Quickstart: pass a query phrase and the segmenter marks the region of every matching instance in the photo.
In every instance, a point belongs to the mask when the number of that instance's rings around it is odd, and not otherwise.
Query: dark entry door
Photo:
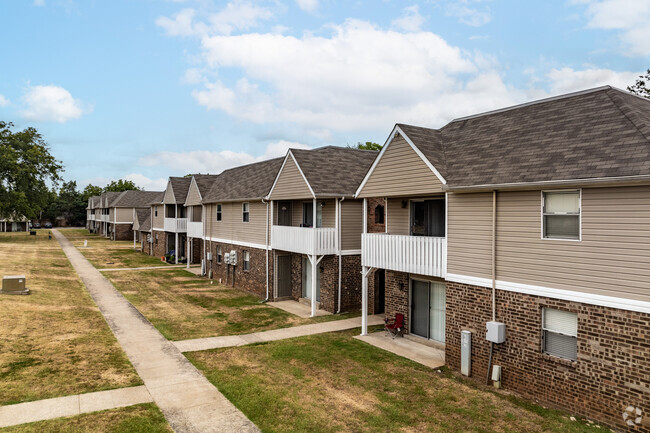
[[[287,255],[283,256],[277,256],[278,275],[277,279],[278,287],[278,298],[291,297],[292,295],[291,272],[291,256]]]
[[[375,275],[376,287],[377,288],[375,298],[375,314],[380,314],[385,312],[385,269],[381,269],[376,271]]]
[[[291,220],[291,215],[292,211],[291,206],[291,201],[278,201],[278,225],[283,226],[291,226],[292,221]]]
[[[412,280],[412,316],[411,331],[413,334],[427,338],[429,337],[429,285],[428,283],[416,280]]]

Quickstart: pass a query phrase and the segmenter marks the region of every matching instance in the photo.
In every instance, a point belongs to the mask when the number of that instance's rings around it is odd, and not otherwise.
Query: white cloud
[[[425,22],[425,18],[419,13],[419,5],[414,5],[405,8],[402,16],[396,19],[391,22],[391,26],[396,29],[406,32],[413,31],[420,31],[422,26]]]
[[[8,106],[10,103],[10,102],[4,95],[0,94],[0,107]]]
[[[35,121],[65,123],[70,120],[79,118],[86,113],[92,111],[91,107],[85,106],[80,100],[74,99],[70,93],[62,87],[53,85],[37,86],[29,86],[23,97],[24,108],[21,113],[26,119]]]
[[[296,2],[300,9],[301,9],[307,12],[313,12],[317,9],[319,5],[319,1],[317,0],[296,0]]]
[[[228,35],[237,30],[246,30],[257,27],[260,21],[272,19],[273,14],[270,9],[245,0],[232,0],[219,13],[199,14],[195,9],[189,8],[181,10],[171,18],[165,17],[160,17],[156,20],[156,24],[164,29],[169,36],[204,36],[214,34]],[[202,19],[198,19],[198,15],[202,15]]]
[[[161,191],[165,190],[167,183],[168,178],[163,178],[151,179],[141,174],[133,173],[125,176],[124,175],[124,179],[132,181],[137,186],[145,190],[152,191]]]
[[[163,151],[154,153],[141,158],[138,163],[144,166],[162,166],[178,173],[188,174],[193,173],[206,173],[217,174],[226,169],[238,166],[285,155],[288,149],[292,148],[309,149],[309,146],[300,143],[281,140],[280,141],[272,143],[267,146],[263,155],[256,157],[250,154],[244,152],[222,151],[200,151],[178,152]]]
[[[612,70],[606,69],[591,68],[582,70],[576,70],[566,67],[559,69],[553,69],[545,75],[549,83],[551,93],[556,94],[560,94],[597,87],[605,85],[611,85],[619,88],[624,89],[629,85],[633,84],[639,73],[631,72],[617,72]]]
[[[45,0],[34,0],[33,3],[34,6],[43,7],[45,6]]]
[[[474,27],[478,27],[488,23],[492,20],[492,15],[490,9],[486,6],[480,9],[474,6],[475,3],[480,3],[480,0],[458,0],[447,5],[446,11],[447,15],[455,17],[463,24]]]
[[[588,27],[609,30],[616,30],[620,32],[619,37],[626,50],[626,54],[633,56],[650,56],[650,27],[649,23],[650,15],[650,2],[646,0],[580,0],[573,3],[586,5],[586,14],[589,19]]]

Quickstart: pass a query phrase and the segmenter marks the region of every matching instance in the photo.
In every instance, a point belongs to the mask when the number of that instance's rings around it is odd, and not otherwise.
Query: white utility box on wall
[[[499,322],[491,321],[486,323],[487,331],[486,337],[487,341],[489,341],[497,344],[505,342],[506,336],[506,327],[505,323]]]

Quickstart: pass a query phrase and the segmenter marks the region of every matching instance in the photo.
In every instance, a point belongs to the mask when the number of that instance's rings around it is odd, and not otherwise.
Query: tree
[[[356,146],[357,149],[369,150],[380,151],[383,147],[382,145],[372,142],[368,141],[364,143],[358,142]]]
[[[56,186],[60,180],[60,173],[63,169],[62,165],[49,152],[48,145],[35,128],[30,127],[18,132],[12,132],[13,123],[0,121],[0,218],[10,216],[14,214],[21,215],[31,219],[35,217],[46,208],[52,196],[47,184]]]
[[[104,192],[108,192],[110,191],[117,192],[121,192],[129,190],[141,190],[141,188],[137,187],[133,181],[121,179],[117,181],[113,181],[105,187],[103,189]]]
[[[84,201],[83,194],[78,192],[77,189],[76,181],[72,181],[68,182],[64,182],[54,203],[53,209],[55,217],[63,217],[70,225],[83,226],[86,220],[86,215],[87,199]]]
[[[626,87],[628,91],[642,97],[650,99],[650,83],[650,69],[648,69],[645,75],[640,75],[637,79],[634,85]]]
[[[86,202],[87,203],[89,198],[93,196],[99,196],[102,192],[103,191],[101,187],[88,184],[84,189],[81,194],[83,198]]]

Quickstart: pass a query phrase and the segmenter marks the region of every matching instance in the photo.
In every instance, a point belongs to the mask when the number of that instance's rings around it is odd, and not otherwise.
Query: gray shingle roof
[[[133,190],[131,191],[126,191],[120,195],[118,199],[113,202],[113,207],[130,208],[146,207],[148,208],[151,202],[155,200],[162,200],[163,192],[153,191],[145,191]]]
[[[328,146],[312,150],[290,149],[317,197],[351,197],[354,193],[372,165],[378,153],[374,151],[332,146]]]
[[[276,158],[234,168],[226,170],[219,175],[214,181],[208,192],[203,197],[203,203],[213,203],[223,201],[238,201],[262,199],[269,193],[284,158]]]
[[[207,194],[219,175],[208,175],[198,174],[194,176],[195,180],[200,193],[202,198]]]
[[[149,208],[137,208],[136,211],[136,218],[139,225],[139,230],[142,231],[146,231],[142,229],[143,225],[147,219],[150,219],[151,215],[151,209]]]
[[[148,232],[150,232],[152,228],[151,219],[151,215],[149,211],[146,217],[140,224],[139,231]]]
[[[191,182],[191,177],[169,177],[170,180],[176,204],[184,204],[186,199],[187,195]]]
[[[539,101],[485,114],[454,120],[439,130],[397,124],[422,152],[447,181],[450,187],[487,185],[650,175],[650,102],[623,91],[606,86],[592,90]]]
[[[115,202],[120,196],[124,192],[114,192],[110,191],[102,194],[104,198],[104,206],[102,207],[108,208],[113,207],[113,206]]]

